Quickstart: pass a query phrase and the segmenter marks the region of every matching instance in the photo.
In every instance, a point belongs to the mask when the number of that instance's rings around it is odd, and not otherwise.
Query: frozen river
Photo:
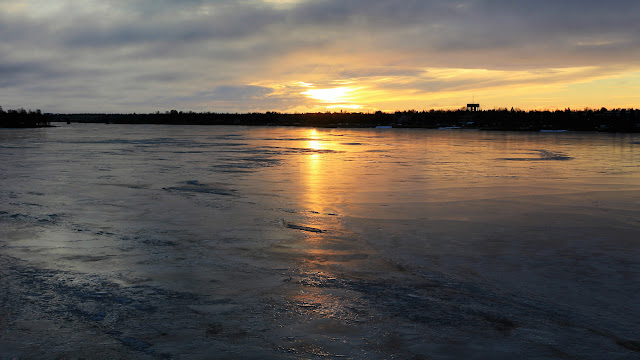
[[[528,133],[406,129],[327,129],[256,127],[73,124],[43,129],[0,129],[0,358],[246,358],[605,359],[638,359],[640,351],[640,134]]]

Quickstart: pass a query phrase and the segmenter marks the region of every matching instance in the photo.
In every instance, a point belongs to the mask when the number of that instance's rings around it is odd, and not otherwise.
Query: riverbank
[[[121,124],[162,124],[185,125],[241,125],[264,126],[296,126],[326,128],[368,128],[383,127],[406,128],[462,128],[488,130],[544,131],[561,130],[618,132],[640,132],[640,111],[635,109],[560,111],[510,111],[506,110],[470,111],[400,111],[393,113],[324,113],[290,114],[274,112],[237,114],[221,113],[201,113],[172,111],[164,113],[144,114],[47,114],[48,121],[55,122],[102,123]]]

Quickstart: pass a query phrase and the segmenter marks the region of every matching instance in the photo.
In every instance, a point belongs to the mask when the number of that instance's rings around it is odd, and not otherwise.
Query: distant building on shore
[[[468,102],[466,111],[470,111],[474,112],[479,110],[480,106],[478,103],[469,103]]]

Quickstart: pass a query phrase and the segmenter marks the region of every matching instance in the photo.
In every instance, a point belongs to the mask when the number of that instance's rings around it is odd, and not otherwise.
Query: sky
[[[62,113],[142,113],[163,111],[260,112],[376,111],[456,109],[475,101],[484,109],[511,107],[526,109],[640,108],[640,1],[636,0],[215,0],[0,0],[0,105],[5,109],[23,108]]]

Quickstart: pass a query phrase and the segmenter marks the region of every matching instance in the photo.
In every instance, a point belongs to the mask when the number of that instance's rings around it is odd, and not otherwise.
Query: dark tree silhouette
[[[550,111],[525,111],[516,108],[510,109],[501,109],[475,111],[457,110],[437,110],[423,111],[409,110],[390,113],[379,111],[372,113],[353,112],[355,113],[335,112],[292,114],[275,112],[239,114],[183,111],[172,110],[164,113],[158,112],[147,114],[90,114],[50,115],[49,119],[55,122],[63,121],[105,123],[156,124],[205,125],[239,125],[329,127],[367,127],[386,126],[410,128],[433,128],[448,127],[471,128],[486,130],[533,131],[548,130],[610,131],[625,132],[640,132],[640,111],[632,109],[598,110],[585,109],[581,111],[574,111],[569,109]]]
[[[0,127],[19,128],[42,127],[50,126],[50,120],[44,115],[43,115],[39,109],[35,111],[28,111],[22,108],[15,110],[8,109],[10,110],[4,111],[0,106]]]

